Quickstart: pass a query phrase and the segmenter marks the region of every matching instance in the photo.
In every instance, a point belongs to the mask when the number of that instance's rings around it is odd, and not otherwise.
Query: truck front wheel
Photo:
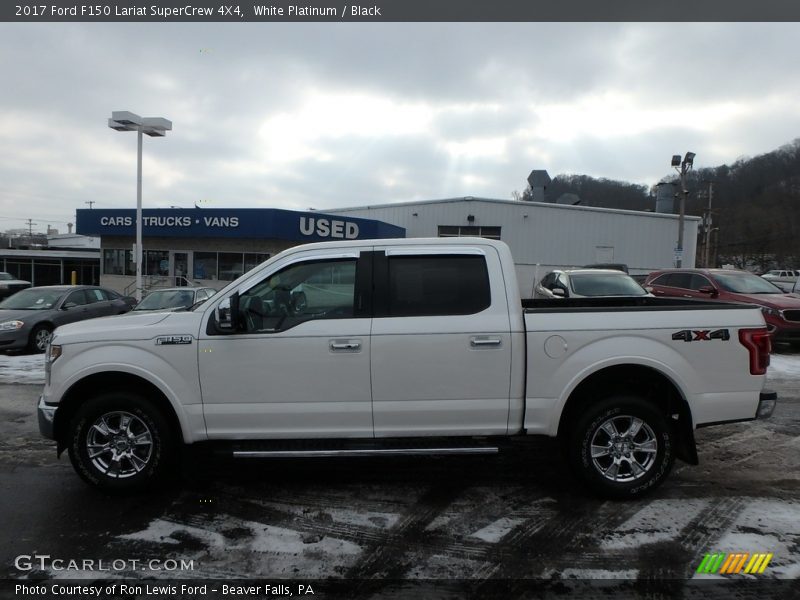
[[[635,396],[618,395],[607,398],[595,404],[589,404],[576,423],[568,442],[567,451],[571,465],[579,477],[594,490],[604,496],[615,498],[636,498],[656,488],[668,475],[674,462],[674,451],[673,434],[665,416],[652,403]]]
[[[93,398],[85,402],[78,410],[71,421],[69,431],[69,455],[76,472],[89,484],[107,491],[132,491],[142,489],[152,484],[164,474],[171,445],[170,430],[162,413],[148,401],[136,395],[122,392],[111,392]]]

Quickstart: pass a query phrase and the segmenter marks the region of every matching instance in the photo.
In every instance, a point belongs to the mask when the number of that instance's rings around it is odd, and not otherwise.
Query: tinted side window
[[[463,315],[477,313],[489,307],[491,303],[489,279],[485,258],[481,256],[467,255],[436,255],[432,256],[392,256],[388,257],[389,283],[388,316],[414,316]]]
[[[696,291],[703,287],[713,287],[710,281],[705,277],[696,273],[691,276],[691,289]]]
[[[333,260],[310,261],[293,264],[272,275],[240,296],[239,305],[242,330],[249,332],[270,332],[286,330],[308,320],[317,319],[352,318],[354,313],[356,259],[338,259]]]
[[[669,280],[670,274],[662,274],[651,281],[648,285],[669,286]]]
[[[672,273],[669,280],[669,284],[671,287],[675,287],[683,289],[691,289],[692,274],[688,273]]]
[[[77,305],[83,305],[88,303],[84,290],[78,290],[69,294],[69,295],[66,299],[64,304]]]

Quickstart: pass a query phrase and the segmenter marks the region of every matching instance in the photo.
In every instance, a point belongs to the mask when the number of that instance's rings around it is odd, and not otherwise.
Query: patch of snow
[[[800,503],[796,502],[767,499],[759,499],[753,501],[744,509],[726,534],[720,538],[708,552],[756,552],[773,553],[774,555],[762,576],[784,579],[794,579],[800,575],[800,558],[795,550],[800,544]]]
[[[170,553],[170,558],[192,560],[199,569],[192,574],[202,576],[204,564],[212,564],[215,574],[248,572],[254,576],[322,578],[334,576],[360,556],[362,549],[358,544],[333,536],[305,533],[301,531],[245,520],[228,515],[218,515],[201,524],[189,525],[160,518],[153,520],[145,530],[119,536],[120,540],[145,542],[166,545],[163,551]],[[180,550],[175,545],[186,542],[188,537],[196,542],[186,549]],[[162,573],[152,572],[149,576],[158,576]],[[125,575],[136,576],[140,574],[131,572]]]
[[[566,568],[559,572],[562,579],[599,580],[606,580],[611,579],[615,580],[624,579],[636,579],[639,573],[637,569],[623,570],[582,569],[574,568]]]
[[[517,526],[525,522],[525,519],[519,519],[504,517],[493,522],[479,530],[471,534],[471,537],[475,537],[490,543],[497,543]]]
[[[204,529],[170,521],[159,518],[151,522],[147,528],[139,532],[118,536],[122,539],[133,540],[173,545],[181,544],[187,536],[197,539],[209,547],[218,548],[224,548],[226,544],[225,538],[221,534]]]
[[[0,384],[31,384],[33,385],[44,384],[45,379],[44,364],[44,355],[42,354],[11,356],[0,354]]]
[[[652,501],[629,519],[612,533],[606,535],[600,545],[602,549],[612,550],[638,547],[647,544],[676,539],[683,528],[703,510],[708,504],[707,500],[684,499],[665,499]]]
[[[394,527],[400,518],[399,514],[395,513],[372,511],[363,511],[333,508],[326,508],[319,511],[328,515],[336,522],[359,527],[366,527],[382,529],[388,529]],[[269,501],[259,502],[260,505],[269,506],[279,511],[286,512],[300,516],[308,515],[308,506],[303,506]]]
[[[786,355],[772,354],[770,357],[770,365],[767,373],[768,377],[772,376],[782,378],[789,378],[800,377],[800,355]]]

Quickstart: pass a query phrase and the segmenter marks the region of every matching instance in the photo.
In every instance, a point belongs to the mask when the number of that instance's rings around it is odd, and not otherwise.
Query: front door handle
[[[361,345],[360,341],[356,340],[330,340],[330,350],[334,352],[356,352],[360,351]]]
[[[497,347],[501,345],[502,341],[500,338],[483,338],[474,337],[470,338],[470,346],[474,348],[489,347]]]

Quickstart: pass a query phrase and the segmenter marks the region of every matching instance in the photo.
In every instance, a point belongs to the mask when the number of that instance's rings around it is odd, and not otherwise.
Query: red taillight
[[[755,328],[751,329],[739,329],[739,341],[749,350],[750,366],[750,373],[753,375],[762,375],[766,374],[767,368],[770,364],[771,338],[766,328]]]

